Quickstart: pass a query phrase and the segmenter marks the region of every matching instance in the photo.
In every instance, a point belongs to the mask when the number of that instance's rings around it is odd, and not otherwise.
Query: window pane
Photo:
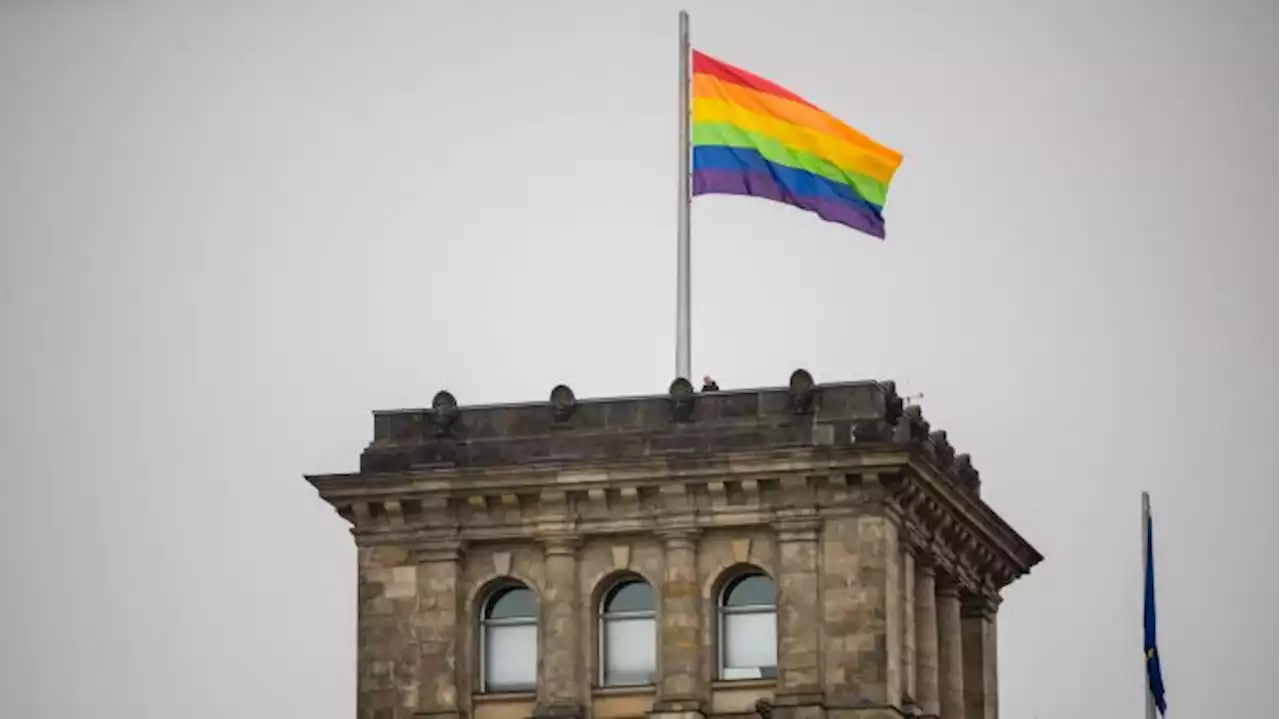
[[[536,685],[537,647],[537,628],[535,624],[511,626],[490,626],[485,628],[485,691],[499,691],[521,689],[533,689]]]
[[[724,615],[724,669],[722,676],[726,679],[767,678],[776,675],[776,653],[777,647],[776,614],[772,612],[730,614]]]
[[[611,592],[606,603],[606,612],[652,611],[654,607],[653,594],[648,582],[632,581],[621,585]]]
[[[653,618],[638,619],[613,619],[605,621],[604,681],[606,685],[652,684],[656,669],[656,624]]]
[[[725,606],[771,605],[775,603],[776,592],[773,581],[768,576],[756,574],[744,577],[738,580],[730,586],[725,601]]]
[[[502,619],[522,617],[536,618],[536,604],[533,593],[525,587],[515,587],[502,590],[491,600],[486,617],[492,619]]]

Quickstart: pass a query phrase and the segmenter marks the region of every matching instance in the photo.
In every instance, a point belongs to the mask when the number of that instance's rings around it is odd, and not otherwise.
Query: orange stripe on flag
[[[900,163],[902,159],[901,153],[878,143],[831,115],[808,104],[798,103],[792,100],[731,83],[727,83],[712,75],[699,73],[693,75],[693,92],[695,107],[699,98],[722,101],[759,115],[769,116],[784,122],[826,134],[882,156],[887,161],[894,164]]]

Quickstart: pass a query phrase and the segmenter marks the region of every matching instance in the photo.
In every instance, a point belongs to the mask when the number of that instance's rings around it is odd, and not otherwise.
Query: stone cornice
[[[975,589],[990,585],[998,590],[1031,570],[1043,558],[1023,538],[1001,521],[980,498],[944,480],[932,466],[912,457],[889,502],[899,508],[908,539],[917,549],[939,554],[939,564],[951,566],[965,584]]]
[[[1018,554],[1016,542],[974,510],[974,501],[917,467],[902,453],[819,457],[814,467],[794,457],[741,459],[674,473],[663,463],[641,472],[633,466],[620,471],[607,467],[575,473],[580,483],[559,483],[564,477],[523,476],[524,484],[448,483],[430,482],[431,490],[402,480],[399,491],[390,486],[348,487],[325,495],[355,525],[353,531],[361,545],[411,541],[428,528],[454,527],[463,541],[503,541],[542,536],[609,535],[677,529],[772,525],[780,534],[799,539],[815,536],[820,520],[859,511],[885,512],[901,525],[903,541],[976,592],[986,587],[999,589],[1031,568]],[[629,484],[615,484],[615,476],[627,476]]]
[[[938,467],[936,463],[922,457],[920,453],[913,453],[907,464],[920,476],[933,476],[937,479],[934,484],[938,491],[948,495],[948,499],[974,524],[982,527],[990,539],[1004,541],[1011,551],[1016,553],[1020,561],[1033,565],[1044,558],[977,495],[967,491],[946,480],[946,472]]]
[[[459,544],[553,537],[696,531],[719,527],[772,526],[782,540],[815,540],[825,519],[874,512],[892,519],[905,546],[971,593],[992,595],[1043,559],[981,499],[979,475],[966,455],[955,453],[944,432],[931,429],[917,406],[904,407],[892,382],[816,386],[804,371],[797,371],[788,389],[695,393],[674,384],[671,396],[580,402],[566,386],[557,387],[548,404],[460,409],[451,396],[438,395],[431,409],[377,413],[377,433],[359,473],[316,475],[306,477],[352,526],[358,544],[423,543],[431,532],[449,532]],[[451,455],[451,461],[404,463],[402,459],[424,447]]]
[[[819,385],[802,369],[792,374],[788,387],[696,393],[685,379],[673,382],[666,395],[579,401],[566,385],[556,386],[547,402],[469,407],[461,407],[448,391],[438,392],[430,408],[374,412],[374,439],[361,455],[362,473],[400,472],[416,469],[522,466],[544,462],[577,462],[655,456],[717,455],[748,449],[810,445],[844,446],[868,439],[887,440],[903,409],[892,383],[870,381]]]
[[[680,458],[676,457],[641,458],[608,462],[558,462],[494,468],[449,468],[408,470],[403,472],[323,474],[305,476],[326,500],[346,496],[369,498],[383,497],[391,498],[414,494],[447,494],[453,491],[499,493],[505,489],[528,492],[532,486],[554,485],[564,489],[666,480],[675,477],[695,480],[732,474],[744,480],[773,478],[800,470],[814,474],[844,470],[858,470],[881,467],[888,469],[901,466],[909,460],[908,449],[889,446],[854,452],[818,447],[800,447],[762,451],[744,451],[718,456]]]

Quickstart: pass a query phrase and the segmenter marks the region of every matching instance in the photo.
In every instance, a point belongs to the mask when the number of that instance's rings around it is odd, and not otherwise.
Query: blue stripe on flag
[[[1153,533],[1153,521],[1148,513],[1146,529],[1147,543],[1145,562],[1144,621],[1144,653],[1149,693],[1161,715],[1165,714],[1167,706],[1156,638],[1156,618]]]

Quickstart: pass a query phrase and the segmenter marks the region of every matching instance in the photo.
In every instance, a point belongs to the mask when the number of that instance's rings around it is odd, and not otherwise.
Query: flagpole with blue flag
[[[1142,494],[1144,584],[1144,653],[1145,673],[1144,690],[1146,710],[1146,719],[1155,719],[1157,712],[1162,716],[1166,713],[1167,704],[1157,645],[1153,533],[1153,523],[1150,508],[1149,494],[1145,490]]]

